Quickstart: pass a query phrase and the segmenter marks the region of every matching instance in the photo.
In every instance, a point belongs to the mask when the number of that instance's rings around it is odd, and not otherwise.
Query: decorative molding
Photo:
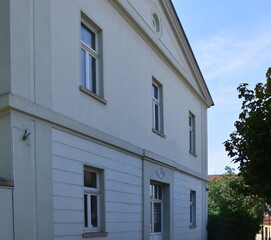
[[[153,162],[160,165],[199,179],[204,181],[209,182],[209,179],[207,175],[197,172],[176,162],[177,161],[172,160],[150,151],[139,147],[118,138],[105,133],[97,129],[72,119],[59,113],[53,111],[47,108],[31,102],[25,99],[11,94],[8,94],[4,96],[0,96],[0,103],[3,98],[8,100],[8,106],[3,106],[3,108],[0,108],[0,114],[2,109],[8,110],[12,113],[13,112],[21,113],[48,123],[50,123],[52,128],[55,128],[94,142],[126,153],[139,158],[144,159],[142,160]]]
[[[148,150],[144,149],[143,158],[144,160],[163,166],[167,168],[172,169],[183,174],[189,175],[201,180],[208,182],[210,181],[207,175],[197,172],[172,160],[155,153]]]
[[[167,0],[161,0],[160,2],[163,7],[166,11],[165,12],[167,15],[168,19],[170,19],[170,23],[179,43],[183,48],[184,52],[189,60],[188,62],[189,66],[192,70],[194,77],[202,92],[203,96],[207,97],[206,98],[205,100],[209,103],[209,106],[213,106],[214,104],[208,88],[198,64],[194,54],[187,37],[181,23],[176,11],[172,2]],[[179,40],[182,39],[182,42]]]
[[[156,175],[162,180],[165,176],[166,175],[162,167],[156,170]]]

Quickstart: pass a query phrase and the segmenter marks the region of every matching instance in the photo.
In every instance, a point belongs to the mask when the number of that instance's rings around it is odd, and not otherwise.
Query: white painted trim
[[[93,49],[85,43],[82,40],[80,35],[81,50],[82,49],[86,51],[85,61],[86,61],[86,80],[85,87],[90,91],[102,98],[103,98],[104,94],[103,89],[103,69],[102,58],[103,58],[102,54],[103,50],[102,37],[102,29],[95,23],[82,11],[81,12],[81,20],[80,24],[84,24],[86,28],[93,32],[95,36],[95,49]],[[89,76],[89,69],[87,66],[89,66],[89,60],[88,55],[92,56],[95,60],[95,91],[93,91],[92,86],[91,87],[88,80]]]

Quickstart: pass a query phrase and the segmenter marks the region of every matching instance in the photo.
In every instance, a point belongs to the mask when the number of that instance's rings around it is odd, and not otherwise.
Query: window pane
[[[96,46],[95,45],[95,33],[93,32],[84,25],[82,23],[81,28],[81,40],[87,45],[94,50],[95,50]]]
[[[153,214],[152,216],[153,212],[153,207],[152,209],[153,205],[151,201],[150,206],[150,233],[154,232],[153,231],[153,227],[152,226],[153,222],[152,224],[153,216],[152,218]]]
[[[87,196],[85,193],[84,198],[84,215],[85,223],[85,227],[88,227],[88,207],[87,200]]]
[[[154,125],[155,123],[154,128],[159,131],[159,108],[157,104],[155,104],[154,107],[155,107],[154,112],[155,116],[154,117]]]
[[[84,186],[87,187],[93,188],[97,188],[97,174],[94,172],[88,170],[84,170]]]
[[[196,224],[196,193],[195,191],[191,191],[190,194],[190,223],[194,225]]]
[[[152,96],[158,100],[158,87],[153,84],[152,87]]]
[[[90,88],[89,90],[95,93],[96,93],[96,60],[93,56],[89,55],[89,80],[88,78],[89,82],[89,88]]]
[[[161,207],[161,203],[154,203],[154,210],[153,208],[154,212],[154,232],[161,232],[161,220],[162,214]]]
[[[159,191],[158,198],[158,199],[162,200],[162,186],[158,186]]]
[[[195,117],[190,115],[189,118],[189,148],[191,152],[195,152]]]
[[[81,83],[83,87],[86,87],[86,61],[85,54],[86,54],[85,50],[81,49],[81,81],[82,81]]]
[[[97,216],[98,211],[97,210],[98,208],[97,203],[98,205],[97,196],[93,195],[91,195],[91,223],[92,227],[98,227],[98,214]]]
[[[157,199],[158,199],[158,186],[156,185],[154,185],[154,198]]]
[[[192,225],[193,221],[193,216],[192,218],[193,215],[192,210],[193,212],[193,208],[191,204],[190,209],[190,222]]]
[[[189,131],[189,135],[190,147],[190,151],[192,151],[193,150],[192,145],[192,131]]]

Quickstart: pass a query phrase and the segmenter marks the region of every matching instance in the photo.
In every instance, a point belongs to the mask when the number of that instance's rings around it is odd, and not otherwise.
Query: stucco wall
[[[10,64],[11,62],[10,75],[11,93],[46,107],[51,107],[51,63],[50,26],[50,19],[51,1],[35,0],[35,4],[33,0],[15,0],[10,2]]]
[[[0,128],[1,132],[0,141],[4,148],[0,149],[0,176],[13,178],[15,186],[13,193],[13,206],[11,210],[11,191],[0,189],[0,200],[5,200],[6,212],[0,219],[1,223],[12,211],[15,240],[56,239],[80,239],[83,231],[83,210],[82,173],[84,164],[104,169],[105,181],[105,223],[110,234],[107,239],[141,239],[144,226],[142,193],[144,189],[143,179],[147,177],[147,186],[155,174],[155,168],[148,167],[149,175],[145,176],[142,163],[144,157],[156,166],[164,160],[168,173],[179,171],[164,184],[170,185],[170,221],[174,221],[175,237],[184,232],[188,239],[200,235],[200,231],[204,232],[206,200],[204,178],[207,173],[207,122],[206,105],[188,85],[145,40],[137,31],[132,21],[123,18],[108,0],[76,1],[59,0],[55,1],[33,0],[2,0],[0,4],[0,20],[4,22],[4,27],[0,29],[0,53],[0,74],[1,78],[0,99]],[[104,97],[107,101],[106,105],[80,91],[80,32],[81,10],[102,29],[103,39],[103,65]],[[164,138],[152,132],[152,106],[151,93],[152,77],[156,78],[163,86]],[[198,218],[203,220],[197,229],[189,229],[187,215],[189,191],[195,189],[198,193]],[[196,139],[197,156],[189,155],[188,116],[190,110],[196,117]],[[159,45],[172,51],[177,46],[165,46],[171,43],[169,35],[163,35]],[[21,138],[27,128],[32,134],[25,141]],[[5,232],[8,240],[12,237],[11,229],[6,227]],[[159,10],[162,18],[166,21],[163,11]],[[184,60],[181,53],[178,60]],[[64,131],[52,130],[53,127]]]
[[[53,130],[53,168],[54,208],[54,231],[55,239],[81,239],[84,231],[83,196],[84,191],[83,186],[83,173],[84,165],[86,165],[104,170],[105,214],[105,229],[108,233],[107,239],[113,240],[122,238],[136,240],[142,240],[142,232],[145,240],[149,238],[149,182],[154,180],[168,185],[169,189],[165,193],[164,197],[165,201],[164,206],[164,230],[167,234],[165,239],[170,238],[178,239],[180,236],[184,239],[205,239],[206,233],[206,194],[205,183],[190,176],[173,171],[164,167],[165,174],[164,178],[159,178],[155,171],[163,166],[144,160],[144,164],[140,158],[128,155],[77,136],[54,129]],[[196,211],[197,227],[191,230],[189,220],[190,190],[196,191],[197,196],[196,203]]]
[[[175,172],[174,199],[174,233],[175,239],[182,237],[186,240],[206,239],[207,233],[206,229],[207,223],[207,198],[206,183],[179,173]],[[189,207],[190,199],[190,190],[197,192],[196,193],[196,228],[189,228],[189,224],[190,211]]]
[[[14,239],[13,238],[13,219],[12,200],[12,189],[8,189],[0,187],[0,210],[1,214],[0,219],[0,233],[1,239],[10,240]]]
[[[163,48],[172,59],[176,59],[176,67],[183,65],[183,77],[178,76],[173,68],[143,38],[130,20],[124,19],[109,1],[70,1],[68,5],[65,0],[52,1],[30,0],[10,1],[10,31],[8,27],[0,30],[5,34],[10,33],[10,52],[5,48],[5,56],[10,58],[11,67],[5,65],[3,76],[9,80],[9,68],[11,81],[5,80],[3,86],[3,91],[9,91],[10,84],[12,93],[25,99],[47,108],[135,145],[154,152],[173,160],[200,173],[207,174],[207,131],[206,104],[202,102],[195,92],[200,91],[185,59],[181,48],[178,49],[178,42],[175,38],[161,6],[157,4],[152,10],[157,11],[161,19],[163,30],[161,36],[154,33],[146,26],[147,34],[152,34],[159,47]],[[80,69],[80,32],[81,10],[102,29],[104,99],[108,100],[106,106],[79,90],[81,82]],[[166,138],[161,137],[152,132],[152,114],[151,91],[152,77],[156,78],[163,86],[163,104],[164,132]],[[196,116],[196,149],[197,157],[189,154],[188,119],[189,110]],[[136,5],[132,0],[133,11],[137,10],[141,15],[132,16],[140,23],[147,21],[139,16],[148,16],[153,12]],[[8,45],[8,37],[0,40]],[[195,89],[188,87],[186,81],[190,82]],[[7,2],[3,0],[1,4],[9,7]],[[8,21],[8,14],[1,16]]]
[[[105,193],[105,218],[106,230],[110,234],[104,239],[124,239],[139,240],[142,236],[142,167],[141,160],[131,156],[66,133],[57,130],[53,130],[53,171],[54,201],[54,231],[55,239],[82,239],[82,235],[84,231],[83,186],[83,175],[84,165],[86,165],[104,170],[104,185],[103,190]]]
[[[0,3],[0,20],[1,24],[0,33],[0,53],[1,51],[0,58],[0,96],[5,93],[9,92],[10,90],[10,1],[8,0],[2,0]]]
[[[207,108],[187,87],[143,39],[113,7],[108,1],[72,1],[68,6],[64,0],[52,1],[52,60],[53,92],[53,110],[101,130],[109,134],[122,139],[137,146],[150,150],[200,172],[206,173],[203,170],[206,158],[204,151],[206,147],[206,125],[202,125],[206,120],[205,112]],[[82,11],[102,29],[103,45],[104,98],[108,101],[106,106],[78,90],[81,82],[80,69],[80,11]],[[156,78],[163,86],[164,132],[167,138],[162,138],[152,132],[152,114],[151,91],[152,77]],[[189,110],[196,116],[196,139],[197,157],[192,156],[189,152],[188,121]],[[61,9],[65,4],[65,12]]]
[[[6,178],[10,180],[13,180],[13,173],[12,152],[12,147],[11,140],[12,142],[11,125],[11,119],[10,114],[6,113],[0,113],[0,133],[1,131],[0,138],[0,146],[1,144],[0,153],[0,177]]]

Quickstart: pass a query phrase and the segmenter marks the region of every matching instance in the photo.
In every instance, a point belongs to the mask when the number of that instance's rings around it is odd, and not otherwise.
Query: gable
[[[159,2],[160,1],[148,0],[127,0],[134,10],[138,15],[137,17],[142,19],[143,21],[155,37],[161,42],[171,55],[175,58],[182,68],[183,72],[187,72],[187,67],[185,64],[185,60],[183,55],[178,46],[178,44],[175,38],[171,28],[167,20],[163,10]],[[159,30],[157,33],[153,23],[154,21],[153,15],[157,15],[160,25]]]
[[[164,54],[163,59],[165,61],[170,61],[170,63],[173,67],[179,78],[184,81],[193,92],[200,96],[201,99],[209,106],[214,105],[205,82],[203,78],[187,39],[177,16],[171,1],[167,0],[117,0],[109,2],[116,4],[118,2],[126,10],[136,23],[147,35],[147,39],[150,37],[158,49]],[[157,30],[157,25],[155,17],[157,17],[158,23],[159,25]]]

